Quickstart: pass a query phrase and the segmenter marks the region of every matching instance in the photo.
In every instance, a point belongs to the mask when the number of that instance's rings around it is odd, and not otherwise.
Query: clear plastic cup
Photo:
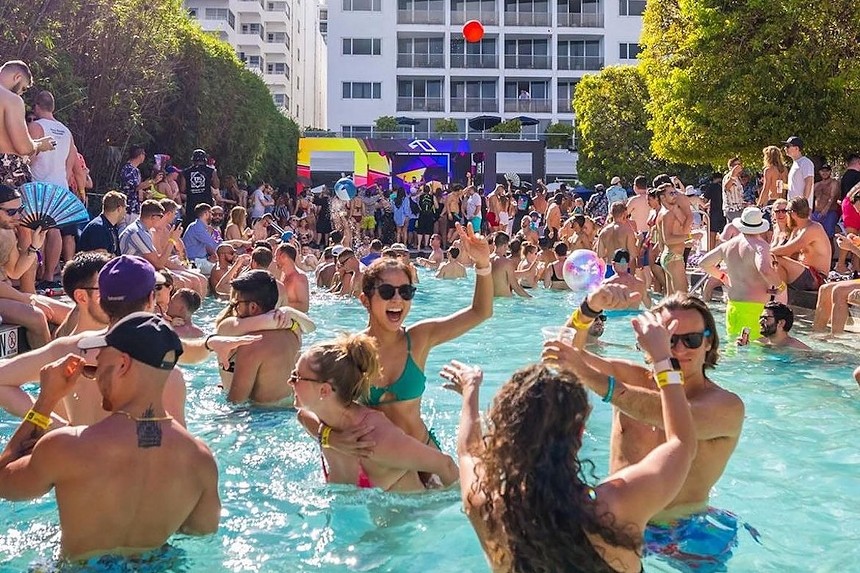
[[[546,326],[541,329],[544,342],[559,340],[567,344],[572,344],[575,336],[575,330],[571,328],[562,326]]]

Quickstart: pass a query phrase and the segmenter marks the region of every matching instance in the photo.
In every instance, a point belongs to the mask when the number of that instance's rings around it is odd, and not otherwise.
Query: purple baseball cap
[[[98,281],[100,296],[108,301],[119,302],[134,301],[143,299],[153,292],[156,282],[155,268],[146,260],[139,256],[127,255],[121,255],[108,262],[99,273]]]

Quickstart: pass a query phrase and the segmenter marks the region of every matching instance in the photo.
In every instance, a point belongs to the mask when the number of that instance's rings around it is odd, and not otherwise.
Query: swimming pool
[[[142,571],[346,571],[435,572],[488,571],[476,539],[460,507],[457,490],[415,495],[396,495],[323,484],[317,444],[302,432],[291,413],[231,407],[224,402],[217,387],[215,361],[185,369],[189,384],[187,413],[189,429],[209,444],[218,460],[223,511],[220,533],[205,539],[177,537],[172,542],[178,551]],[[729,572],[838,572],[859,570],[860,454],[853,439],[860,424],[860,402],[852,371],[860,360],[845,348],[823,354],[786,356],[759,349],[732,349],[724,355],[711,378],[745,399],[746,419],[741,441],[711,499],[712,505],[733,511],[760,531],[760,546],[742,529]],[[451,357],[479,364],[486,370],[482,401],[484,407],[513,370],[539,357],[542,325],[561,323],[579,299],[572,294],[540,290],[532,300],[496,300],[494,318],[459,339],[433,350],[427,363],[428,387],[424,401],[425,420],[436,429],[445,451],[454,452],[460,397],[442,388],[437,372]],[[59,530],[53,494],[29,503],[0,502],[0,571],[24,571],[35,561],[48,561],[59,544]],[[459,309],[470,301],[475,280],[437,281],[421,270],[421,282],[409,323]],[[306,343],[364,327],[367,316],[358,303],[321,295],[314,298],[311,314],[319,328]],[[595,399],[584,448],[595,461],[600,478],[606,475],[610,408]],[[605,354],[636,359],[629,319],[618,317],[607,322]],[[0,439],[5,444],[19,422],[0,412]],[[215,315],[219,305],[208,300],[203,312],[207,320]],[[664,565],[646,559],[647,571],[672,571]]]

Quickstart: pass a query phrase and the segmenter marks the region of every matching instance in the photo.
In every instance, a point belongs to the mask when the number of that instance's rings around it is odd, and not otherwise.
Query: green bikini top
[[[366,404],[372,406],[383,404],[416,399],[422,396],[426,388],[426,375],[413,359],[411,353],[411,339],[407,331],[403,331],[406,336],[408,356],[403,371],[396,381],[389,386],[385,387],[370,386]],[[382,401],[382,397],[386,394],[392,394],[393,398]]]

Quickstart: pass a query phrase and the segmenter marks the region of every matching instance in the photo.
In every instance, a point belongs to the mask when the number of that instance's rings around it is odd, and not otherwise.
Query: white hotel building
[[[318,0],[185,0],[185,6],[191,16],[199,21],[203,30],[217,33],[221,39],[230,44],[247,67],[259,75],[270,89],[275,104],[302,127],[326,127],[326,47],[324,33],[325,26],[322,20],[326,15]]]
[[[327,12],[328,54],[328,129],[346,134],[369,136],[376,117],[399,116],[419,121],[414,132],[433,134],[435,119],[452,118],[465,133],[470,118],[481,115],[497,116],[507,120],[521,115],[540,121],[536,127],[524,128],[524,133],[543,133],[550,123],[574,121],[570,103],[578,78],[612,64],[635,62],[646,0],[328,0]],[[481,21],[486,32],[481,42],[465,43],[462,34],[463,23],[473,18]]]

